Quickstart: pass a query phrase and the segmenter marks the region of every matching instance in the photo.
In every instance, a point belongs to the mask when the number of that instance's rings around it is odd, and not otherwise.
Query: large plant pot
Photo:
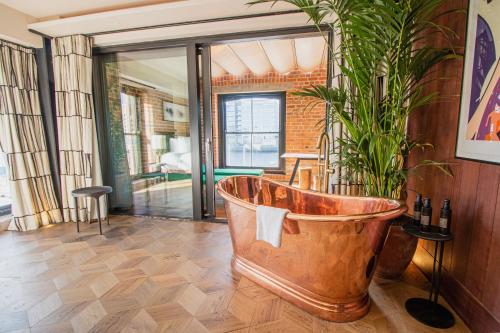
[[[391,225],[386,241],[380,255],[376,269],[375,276],[387,279],[395,279],[400,277],[409,265],[415,253],[418,242],[417,238],[406,233],[402,227],[405,223],[409,223],[410,219],[405,217],[394,221]]]

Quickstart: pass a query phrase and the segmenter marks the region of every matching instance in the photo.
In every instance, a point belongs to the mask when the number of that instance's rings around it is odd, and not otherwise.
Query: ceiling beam
[[[304,71],[309,72],[314,70],[320,67],[322,63],[324,57],[324,53],[325,41],[323,37],[317,36],[318,37],[304,38],[295,38],[295,45],[297,58],[298,68]]]
[[[293,49],[290,39],[284,39],[282,40],[274,40],[262,41],[262,45],[267,54],[270,61],[276,71],[283,74],[287,73],[294,69],[294,58]]]
[[[228,73],[218,64],[212,59],[211,62],[211,74],[212,78],[218,78]]]
[[[254,75],[260,76],[265,74],[273,70],[273,67],[264,51],[261,47],[258,41],[249,41],[251,42],[235,43],[229,44],[231,48],[239,57],[245,64],[250,70]]]
[[[75,34],[86,34],[90,36],[98,36],[111,34],[139,32],[145,30],[152,30],[199,25],[205,25],[211,23],[226,23],[230,21],[255,20],[266,18],[278,21],[287,16],[301,14],[301,11],[290,5],[282,4],[275,6],[271,9],[265,5],[253,6],[249,8],[246,4],[247,0],[194,0],[189,1],[177,1],[98,13],[31,23],[27,27],[53,37]],[[225,9],[222,16],[220,8]],[[302,13],[303,18],[307,17]],[[276,19],[277,15],[281,19]]]
[[[295,43],[295,39],[292,39],[291,42],[293,51],[294,61],[295,70],[298,70],[299,68],[297,57],[297,52]]]
[[[242,75],[249,72],[249,68],[245,64],[232,50],[227,44],[223,45],[215,45],[211,47],[212,51],[212,59],[220,66],[226,71],[231,74],[237,76]]]

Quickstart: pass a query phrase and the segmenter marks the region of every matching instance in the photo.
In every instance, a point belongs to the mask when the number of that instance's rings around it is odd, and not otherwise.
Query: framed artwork
[[[177,104],[165,101],[163,101],[163,120],[167,121],[178,122],[182,122],[184,123],[189,122],[189,110],[187,106]]]
[[[500,9],[500,1],[484,0],[469,0],[467,34],[463,75],[460,113],[456,152],[456,157],[498,164],[500,163],[500,21],[499,17]]]

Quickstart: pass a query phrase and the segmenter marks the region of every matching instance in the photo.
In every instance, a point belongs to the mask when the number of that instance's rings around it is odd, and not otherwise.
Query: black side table
[[[79,232],[79,217],[78,198],[81,197],[85,198],[86,197],[94,198],[96,201],[97,214],[100,234],[102,235],[102,231],[100,211],[100,198],[103,194],[106,199],[106,203],[109,203],[108,194],[112,192],[112,187],[108,186],[92,186],[90,187],[86,187],[77,189],[72,191],[72,196],[74,197],[76,213],[77,225],[77,232]],[[109,226],[109,212],[107,215],[107,223]],[[90,217],[89,222],[90,224]],[[88,217],[88,211],[87,214]]]
[[[429,231],[423,231],[420,226],[412,225],[403,225],[404,231],[411,235],[422,239],[434,241],[435,245],[433,269],[431,282],[432,286],[430,292],[429,299],[417,298],[411,298],[406,301],[405,305],[407,312],[419,321],[429,326],[437,328],[448,328],[454,326],[455,320],[452,313],[443,306],[438,303],[444,248],[444,243],[453,238],[451,234],[444,235],[439,233],[439,229],[433,225]],[[438,262],[438,267],[436,273],[436,262]],[[439,247],[439,258],[437,257],[438,252]]]

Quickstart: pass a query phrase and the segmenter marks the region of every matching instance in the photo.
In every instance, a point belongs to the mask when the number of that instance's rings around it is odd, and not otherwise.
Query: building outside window
[[[11,204],[10,187],[8,179],[8,175],[7,156],[6,154],[0,152],[0,216],[7,215],[11,213]]]
[[[276,170],[283,170],[283,163],[280,157],[284,152],[284,146],[285,140],[284,136],[285,108],[285,92],[273,92],[271,93],[259,93],[229,94],[219,95],[219,110],[222,133],[220,140],[221,144],[221,162],[224,167],[253,168],[262,168],[269,171]]]

